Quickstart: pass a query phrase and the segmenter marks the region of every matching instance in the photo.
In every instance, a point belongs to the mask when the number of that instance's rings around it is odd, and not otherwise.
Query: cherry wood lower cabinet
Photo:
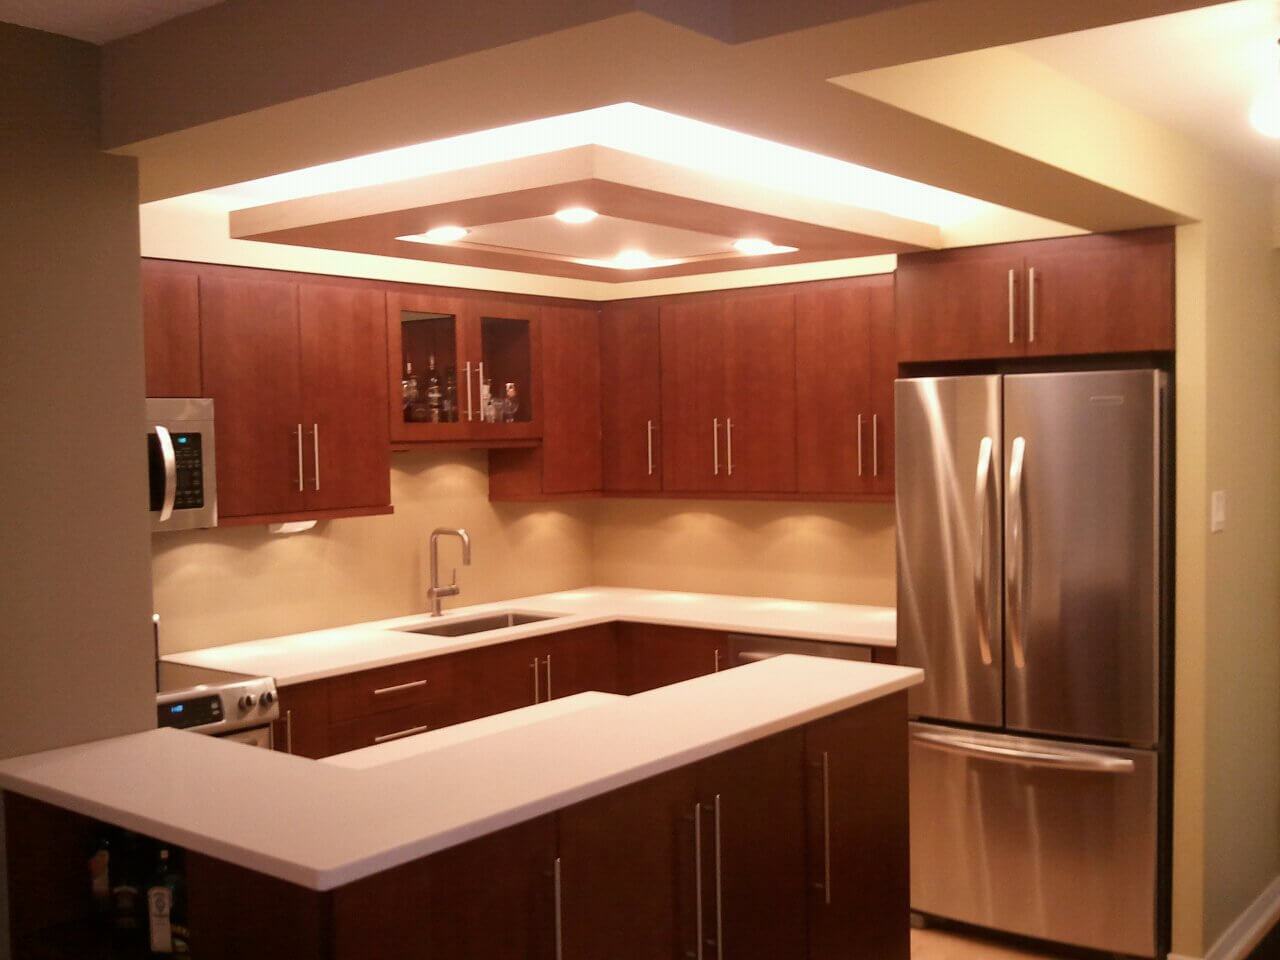
[[[617,623],[620,691],[628,695],[713,673],[728,666],[726,634],[721,631],[631,623]]]

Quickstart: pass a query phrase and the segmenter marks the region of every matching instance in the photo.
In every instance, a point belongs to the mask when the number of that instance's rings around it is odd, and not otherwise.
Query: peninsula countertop
[[[583,588],[491,603],[454,607],[435,619],[426,613],[172,654],[166,660],[246,674],[271,676],[282,686],[503,642],[615,621],[738,632],[891,648],[896,645],[896,611],[890,607],[607,587]],[[553,616],[549,619],[455,638],[415,634],[412,629],[506,611]]]
[[[920,669],[787,655],[626,697],[604,698],[588,706],[420,752],[395,744],[387,762],[353,767],[311,760],[172,729],[161,729],[0,761],[0,787],[315,890],[328,890],[643,779],[902,690],[922,681]]]

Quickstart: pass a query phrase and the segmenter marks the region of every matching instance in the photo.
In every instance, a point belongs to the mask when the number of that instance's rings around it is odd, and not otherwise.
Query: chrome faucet
[[[459,595],[460,591],[457,581],[457,569],[453,569],[452,582],[449,586],[440,586],[439,579],[438,541],[441,536],[457,536],[462,542],[462,565],[471,565],[470,539],[466,530],[461,528],[441,528],[434,529],[430,536],[430,585],[427,595],[431,610],[431,616],[442,616],[441,598]]]

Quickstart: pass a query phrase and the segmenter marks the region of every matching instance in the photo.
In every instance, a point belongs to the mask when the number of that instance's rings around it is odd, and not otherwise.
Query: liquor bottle
[[[97,830],[88,864],[91,897],[95,916],[104,926],[108,923],[112,915],[111,858],[111,838],[109,830],[103,823]]]
[[[131,948],[137,944],[140,938],[141,922],[145,907],[142,895],[142,862],[139,836],[128,831],[120,831],[113,844],[110,875],[111,891],[111,920],[115,942],[122,947]]]
[[[495,421],[491,390],[491,381],[486,380],[482,380],[479,389],[479,397],[481,417],[482,421],[490,423]]]
[[[515,422],[520,407],[516,386],[514,382],[507,382],[505,385],[505,399],[503,411],[503,418],[504,422]]]
[[[411,420],[410,412],[413,406],[417,402],[419,395],[418,382],[411,361],[405,361],[405,377],[402,381],[403,402],[406,420]]]
[[[429,358],[426,394],[429,421],[435,423],[441,422],[443,393],[439,377],[436,372],[435,357],[433,353]]]
[[[458,414],[456,380],[455,368],[449,367],[446,372],[444,395],[442,405],[442,419],[446,422],[458,422]]]
[[[148,923],[150,952],[154,954],[170,954],[174,952],[172,917],[176,881],[170,869],[168,849],[162,847],[159,851],[155,870],[147,888]]]

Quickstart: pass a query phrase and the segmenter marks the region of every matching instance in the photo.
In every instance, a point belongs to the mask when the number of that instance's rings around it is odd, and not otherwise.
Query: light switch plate
[[[1214,490],[1211,495],[1211,516],[1210,529],[1211,533],[1218,533],[1223,531],[1225,527],[1226,501],[1226,490]]]

